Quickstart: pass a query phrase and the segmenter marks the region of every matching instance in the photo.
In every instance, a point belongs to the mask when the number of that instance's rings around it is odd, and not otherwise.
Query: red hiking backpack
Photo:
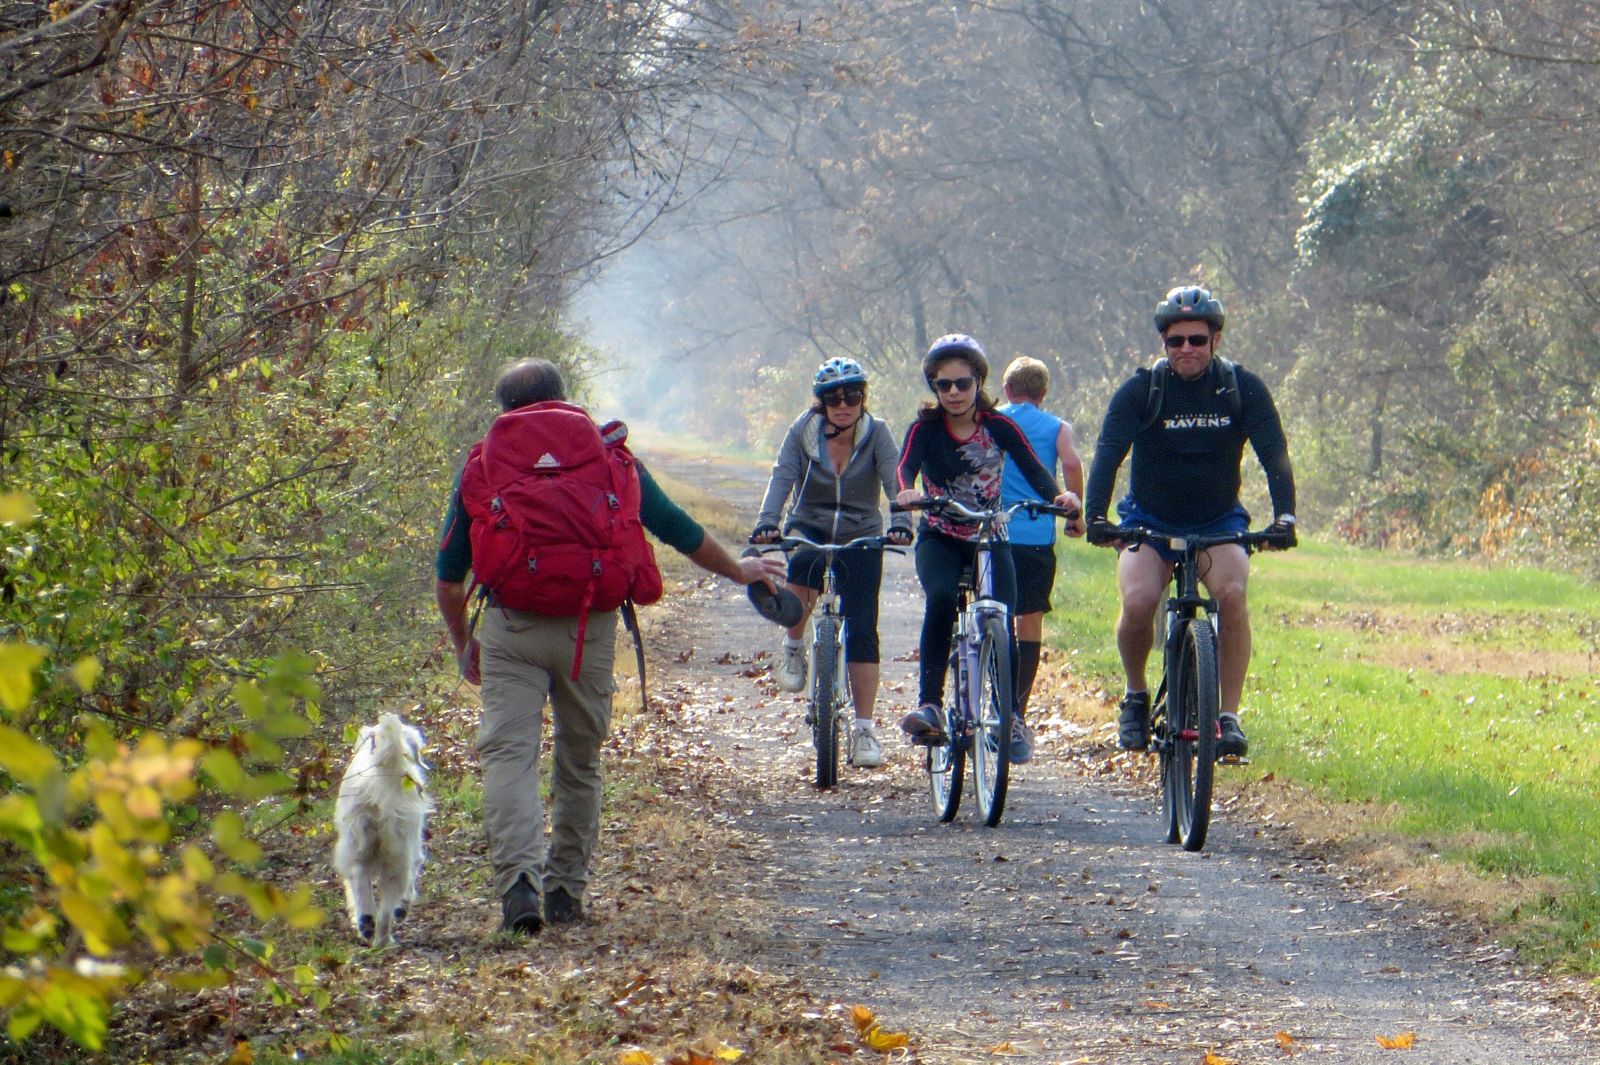
[[[547,401],[509,411],[497,417],[484,439],[472,448],[461,478],[461,502],[470,518],[474,581],[490,590],[497,606],[549,616],[581,618],[573,675],[577,677],[587,613],[616,609],[629,599],[638,604],[656,603],[663,593],[662,579],[640,520],[641,489],[635,460],[626,445],[626,426],[617,421],[598,428],[583,408],[563,401]]]

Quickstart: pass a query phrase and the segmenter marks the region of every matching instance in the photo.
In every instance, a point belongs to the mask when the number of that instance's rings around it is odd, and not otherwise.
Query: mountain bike
[[[1007,607],[993,596],[992,550],[1007,517],[1017,510],[1075,520],[1079,511],[1032,500],[978,511],[947,497],[930,497],[904,505],[891,504],[891,511],[928,510],[959,523],[977,525],[973,565],[964,568],[958,584],[958,611],[954,626],[945,704],[938,709],[944,741],[928,745],[926,764],[931,796],[941,822],[950,822],[958,811],[962,797],[965,768],[970,754],[979,815],[987,827],[996,827],[1001,820],[1008,786],[1015,699],[1012,675],[1013,644]]]
[[[1278,533],[1246,532],[1199,538],[1170,537],[1142,527],[1112,527],[1104,534],[1107,541],[1118,540],[1130,551],[1148,543],[1160,543],[1181,555],[1174,565],[1171,581],[1176,592],[1166,600],[1163,675],[1151,707],[1151,749],[1158,754],[1167,843],[1178,843],[1191,852],[1202,850],[1208,832],[1215,764],[1242,764],[1240,757],[1218,758],[1220,692],[1216,600],[1200,595],[1200,555],[1213,547],[1236,543],[1248,552],[1285,545]]]
[[[840,544],[823,544],[793,533],[774,545],[755,549],[758,553],[791,552],[802,547],[821,553],[825,579],[810,617],[809,670],[811,681],[806,721],[811,728],[816,757],[815,783],[820,790],[837,786],[839,754],[854,742],[853,704],[844,654],[844,627],[834,563],[839,552],[853,548],[865,548],[903,554],[886,536],[865,536]]]

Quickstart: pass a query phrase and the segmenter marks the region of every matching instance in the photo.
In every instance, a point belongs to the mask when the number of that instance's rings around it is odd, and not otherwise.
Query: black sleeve
[[[1269,492],[1275,515],[1295,514],[1296,492],[1286,439],[1279,416],[1269,390],[1259,377],[1241,369],[1239,373],[1241,397],[1241,418],[1245,432],[1265,473]]]
[[[919,417],[914,417],[903,439],[898,463],[896,469],[896,477],[900,492],[914,487],[924,461],[923,427],[926,423]]]
[[[1086,488],[1084,513],[1086,519],[1103,518],[1107,515],[1118,472],[1142,426],[1145,404],[1149,389],[1149,369],[1141,369],[1119,387],[1110,402],[1096,443]]]
[[[985,417],[985,421],[998,444],[1016,463],[1019,470],[1043,500],[1050,501],[1061,494],[1061,490],[1051,474],[1040,461],[1020,427],[1006,415],[990,412]]]

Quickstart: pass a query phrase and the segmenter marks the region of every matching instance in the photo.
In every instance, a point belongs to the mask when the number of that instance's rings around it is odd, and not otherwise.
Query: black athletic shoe
[[[543,922],[541,901],[538,892],[523,874],[502,897],[502,930],[519,935],[536,935],[542,928]]]
[[[1217,746],[1218,757],[1243,757],[1248,752],[1248,741],[1241,728],[1237,717],[1230,714],[1219,717],[1220,734]]]
[[[1147,692],[1126,693],[1120,704],[1118,746],[1125,750],[1142,751],[1148,748],[1150,736],[1149,717],[1149,696]]]
[[[583,913],[581,901],[559,886],[546,892],[544,913],[546,922],[552,925],[573,923],[582,919]]]

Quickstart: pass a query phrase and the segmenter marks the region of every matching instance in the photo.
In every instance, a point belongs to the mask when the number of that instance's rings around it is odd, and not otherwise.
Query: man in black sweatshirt
[[[1265,471],[1275,516],[1272,527],[1285,545],[1293,542],[1295,490],[1284,432],[1270,393],[1259,377],[1220,358],[1216,352],[1225,319],[1222,305],[1204,288],[1189,286],[1170,290],[1153,317],[1167,353],[1153,368],[1140,369],[1114,393],[1100,432],[1086,490],[1087,539],[1094,544],[1122,547],[1106,517],[1119,467],[1132,449],[1128,492],[1118,505],[1121,522],[1171,536],[1199,537],[1246,531],[1250,517],[1239,500],[1244,442],[1249,441]],[[1142,750],[1149,744],[1149,698],[1145,669],[1154,641],[1154,618],[1163,600],[1176,555],[1164,546],[1121,552],[1117,569],[1121,611],[1115,633],[1127,683],[1119,718],[1119,743],[1125,749]],[[1249,564],[1244,548],[1229,543],[1204,552],[1201,572],[1204,585],[1218,605],[1221,728],[1220,755],[1243,755],[1249,748],[1238,718],[1251,644],[1246,592]]]

